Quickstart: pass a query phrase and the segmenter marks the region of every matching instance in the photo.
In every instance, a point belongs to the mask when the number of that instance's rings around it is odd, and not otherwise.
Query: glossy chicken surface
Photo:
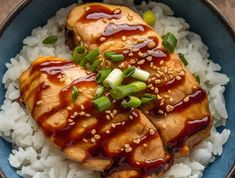
[[[168,52],[162,45],[162,39],[152,28],[145,23],[141,17],[127,7],[110,5],[99,3],[89,3],[72,8],[67,20],[67,43],[72,49],[76,45],[83,44],[90,50],[98,48],[101,54],[99,57],[102,67],[109,67],[114,66],[123,70],[130,66],[135,66],[147,71],[151,74],[147,84],[146,92],[158,95],[156,101],[135,109],[124,109],[120,107],[119,101],[112,100],[113,104],[109,110],[98,112],[93,108],[92,101],[98,86],[95,79],[96,74],[90,72],[68,60],[51,57],[45,57],[37,59],[28,70],[23,73],[20,79],[21,96],[32,116],[50,139],[63,150],[66,156],[71,159],[82,163],[85,167],[103,172],[103,176],[112,178],[150,177],[153,172],[161,176],[172,164],[175,154],[187,155],[191,148],[209,136],[212,121],[208,107],[208,100],[206,94],[194,77],[183,65],[177,54]],[[125,55],[125,61],[113,63],[103,57],[104,52],[113,51]],[[74,85],[78,88],[79,95],[74,103],[71,99]]]

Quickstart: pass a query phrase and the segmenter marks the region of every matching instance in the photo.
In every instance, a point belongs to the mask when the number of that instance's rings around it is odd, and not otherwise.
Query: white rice
[[[40,56],[56,56],[70,59],[71,53],[64,43],[64,27],[67,15],[71,7],[57,11],[56,16],[49,19],[47,24],[43,27],[39,27],[33,30],[31,36],[27,37],[23,42],[24,46],[18,55],[14,58],[10,59],[10,63],[6,63],[7,70],[2,80],[7,90],[5,96],[4,104],[1,106],[0,117],[0,136],[11,142],[14,147],[9,157],[9,164],[17,169],[17,173],[23,177],[44,178],[76,178],[80,177],[82,178],[99,177],[97,172],[82,168],[79,164],[66,159],[61,152],[49,143],[25,109],[23,108],[15,101],[19,96],[18,80],[21,73],[30,66],[31,62]],[[171,32],[178,38],[178,43],[176,51],[184,54],[189,64],[187,67],[193,73],[200,76],[202,87],[207,91],[209,98],[209,107],[214,119],[214,125],[211,131],[211,136],[195,148],[188,157],[182,158],[175,160],[175,163],[170,170],[166,173],[164,177],[173,177],[177,178],[182,177],[194,178],[201,177],[208,163],[215,161],[216,156],[221,156],[223,149],[223,145],[227,142],[231,130],[225,129],[220,133],[216,131],[215,127],[226,125],[226,121],[228,117],[223,94],[225,89],[224,85],[228,83],[229,79],[226,75],[219,72],[221,67],[210,60],[206,45],[202,43],[200,37],[195,33],[188,31],[189,25],[181,18],[177,18],[173,16],[173,11],[167,6],[161,3],[150,2],[148,5],[144,2],[138,9],[139,14],[149,8],[155,12],[157,19],[155,27],[161,36],[167,32]],[[41,41],[50,35],[58,35],[59,38],[55,45],[43,45]],[[133,8],[132,0],[124,2],[114,0],[113,4],[124,4]],[[110,0],[104,2],[111,2]]]

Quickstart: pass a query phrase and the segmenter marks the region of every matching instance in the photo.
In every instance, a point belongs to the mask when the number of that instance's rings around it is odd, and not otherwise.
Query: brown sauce
[[[179,135],[178,135],[170,141],[168,143],[168,149],[173,153],[179,152],[179,151],[184,144],[185,141],[191,136],[197,132],[204,129],[210,125],[211,119],[209,115],[207,115],[200,119],[189,121],[191,120],[186,121],[184,129],[181,131]]]
[[[123,24],[119,24],[109,23],[106,27],[104,31],[101,35],[101,37],[96,40],[96,43],[99,44],[104,42],[105,41],[109,39],[117,39],[122,37],[123,36],[130,36],[143,34],[147,32],[147,31],[151,29],[147,26],[143,25],[135,25]]]
[[[92,5],[88,7],[86,7],[85,12],[79,20],[79,22],[86,23],[92,21],[96,21],[96,20],[105,18],[106,19],[120,19],[122,15],[121,12],[121,10],[119,8],[112,10],[104,6],[100,5]]]

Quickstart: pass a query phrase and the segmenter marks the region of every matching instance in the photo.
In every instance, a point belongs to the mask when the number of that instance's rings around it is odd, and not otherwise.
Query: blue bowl
[[[214,62],[219,63],[222,67],[222,72],[228,75],[230,79],[230,83],[226,87],[225,97],[227,104],[229,119],[226,127],[233,131],[232,132],[229,140],[224,147],[224,151],[222,156],[218,157],[216,161],[208,167],[204,173],[204,178],[222,178],[226,177],[234,164],[235,160],[235,132],[234,128],[235,124],[235,113],[233,109],[235,105],[235,95],[232,93],[235,92],[235,32],[225,22],[220,13],[211,7],[206,1],[190,0],[160,0],[167,4],[175,11],[175,16],[184,17],[191,27],[191,31],[198,33],[202,38],[203,42],[209,47],[209,52]],[[45,0],[25,0],[14,11],[0,29],[0,78],[2,78],[6,70],[5,63],[9,62],[10,58],[15,56],[19,52],[22,47],[22,40],[31,33],[32,29],[39,26],[45,25],[48,19],[54,15],[56,11],[71,4],[76,2],[78,0],[55,0],[51,1]],[[0,168],[7,178],[19,178],[15,169],[10,166],[8,162],[8,157],[11,152],[11,144],[0,138]],[[3,104],[5,90],[2,84],[0,86],[0,104]]]

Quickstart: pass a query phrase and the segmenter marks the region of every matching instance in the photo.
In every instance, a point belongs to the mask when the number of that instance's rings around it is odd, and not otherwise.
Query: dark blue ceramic
[[[195,0],[160,0],[167,4],[175,11],[175,15],[185,18],[191,27],[191,30],[197,33],[201,36],[204,43],[208,46],[211,57],[214,61],[222,66],[222,72],[227,74],[230,78],[230,82],[227,86],[225,95],[229,117],[229,120],[227,126],[232,132],[229,141],[224,147],[224,151],[221,157],[218,157],[216,161],[205,170],[204,177],[207,178],[225,178],[235,162],[235,109],[234,111],[235,102],[235,39],[234,32],[225,24],[221,17],[218,16],[218,12],[214,11],[205,1]],[[48,18],[54,15],[57,10],[70,4],[76,2],[76,0],[55,0],[51,1],[45,0],[35,0],[31,1],[27,0],[17,9],[18,11],[6,23],[5,28],[0,29],[1,34],[0,39],[0,79],[6,70],[5,63],[9,62],[9,59],[17,54],[22,47],[22,41],[26,36],[30,34],[33,28],[46,24]],[[0,167],[7,178],[16,178],[20,177],[16,174],[16,170],[9,165],[8,161],[8,157],[11,151],[11,145],[2,139],[0,139]],[[2,84],[0,86],[0,104],[2,104],[4,97],[4,88]]]

